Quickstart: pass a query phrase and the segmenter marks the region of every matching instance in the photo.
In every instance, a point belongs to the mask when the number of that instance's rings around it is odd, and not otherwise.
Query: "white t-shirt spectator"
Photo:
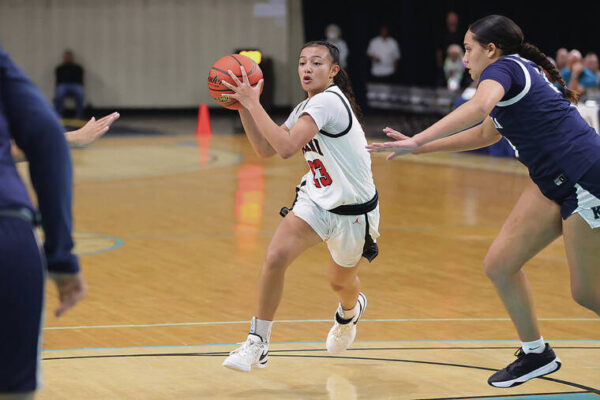
[[[400,49],[396,40],[390,37],[384,38],[380,36],[377,36],[370,41],[367,51],[367,55],[370,57],[376,57],[379,61],[372,61],[371,73],[373,76],[382,77],[392,75],[395,71],[395,62],[401,58]]]
[[[347,68],[347,58],[349,54],[349,50],[347,45],[345,41],[342,39],[336,39],[334,40],[327,40],[331,43],[337,47],[339,51],[340,61],[340,66],[345,69]]]

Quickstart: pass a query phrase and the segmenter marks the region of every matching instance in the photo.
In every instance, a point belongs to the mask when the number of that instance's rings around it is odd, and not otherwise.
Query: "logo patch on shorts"
[[[357,219],[352,223],[355,224],[360,223],[359,218],[355,218]]]
[[[600,219],[600,206],[595,206],[597,207],[591,207],[591,211],[592,210],[594,214],[594,218],[596,219]]]

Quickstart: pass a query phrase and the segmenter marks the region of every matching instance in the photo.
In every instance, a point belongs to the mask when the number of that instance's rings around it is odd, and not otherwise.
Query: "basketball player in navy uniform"
[[[404,154],[443,151],[460,151],[484,147],[496,142],[504,135],[515,148],[520,161],[527,166],[531,179],[488,251],[484,261],[484,270],[495,286],[523,342],[515,361],[489,378],[488,384],[498,387],[511,387],[558,370],[562,363],[541,335],[534,310],[530,286],[521,267],[562,233],[571,274],[571,291],[576,302],[600,315],[600,196],[600,136],[585,122],[571,102],[577,102],[577,95],[567,88],[556,68],[536,46],[525,42],[521,29],[511,20],[503,16],[491,15],[478,20],[469,27],[464,39],[465,53],[464,60],[473,80],[478,82],[477,91],[473,98],[427,129],[409,138],[387,127],[384,131],[398,141],[368,145],[369,151],[392,152],[388,159]],[[559,82],[561,88],[557,89],[551,82]]]
[[[357,323],[367,304],[366,297],[360,291],[358,264],[362,255],[370,261],[378,254],[375,240],[378,236],[379,213],[378,198],[372,176],[370,155],[366,150],[366,138],[356,115],[358,111],[348,76],[339,64],[339,50],[328,42],[309,42],[302,49],[299,58],[298,71],[302,87],[309,97],[297,106],[283,125],[276,125],[260,104],[259,97],[262,80],[252,89],[242,68],[243,82],[230,73],[237,86],[225,84],[236,92],[230,96],[236,99],[245,107],[238,112],[249,140],[258,155],[268,157],[276,154],[287,159],[302,150],[310,171],[302,178],[292,210],[283,209],[285,216],[271,240],[260,275],[258,306],[246,342],[231,353],[223,363],[225,367],[241,371],[250,371],[252,367],[262,368],[266,366],[271,329],[275,313],[281,299],[286,268],[306,249],[325,241],[332,256],[327,275],[330,285],[339,297],[339,306],[334,315],[334,323],[327,337],[326,346],[329,352],[335,354],[348,349],[355,337]]]
[[[73,254],[71,207],[72,189],[72,174],[70,156],[63,129],[58,120],[55,113],[41,93],[13,62],[5,51],[0,48],[0,314],[2,318],[2,327],[0,331],[0,398],[15,399],[32,399],[39,384],[40,357],[43,302],[46,267],[57,286],[61,303],[55,314],[59,316],[77,303],[85,294],[85,284],[79,269],[78,260]],[[37,213],[19,176],[11,154],[11,136],[30,162],[31,180],[38,200],[39,214]],[[33,226],[39,222],[39,215],[46,239],[42,250],[39,246]]]

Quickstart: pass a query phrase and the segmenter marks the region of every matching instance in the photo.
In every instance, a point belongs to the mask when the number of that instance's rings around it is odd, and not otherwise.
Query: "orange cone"
[[[212,131],[210,121],[209,111],[206,104],[201,104],[199,108],[198,115],[196,135],[198,136],[207,135],[212,135]]]

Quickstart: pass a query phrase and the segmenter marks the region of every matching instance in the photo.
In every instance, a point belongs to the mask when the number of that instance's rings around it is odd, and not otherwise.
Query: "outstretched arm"
[[[114,121],[115,121],[121,116],[117,111],[98,120],[93,117],[81,128],[74,131],[65,132],[65,138],[69,144],[77,146],[83,146],[88,145],[107,132]],[[21,162],[26,160],[25,154],[17,146],[13,140],[11,140],[11,154],[15,162]]]
[[[483,123],[459,133],[430,142],[417,149],[413,154],[419,154],[435,152],[455,152],[473,150],[489,146],[499,141],[502,137],[494,125],[489,115]]]
[[[486,118],[498,102],[501,100],[505,93],[504,89],[501,84],[493,80],[484,80],[479,86],[473,98],[456,109],[427,129],[413,137],[417,145],[420,146],[432,141],[472,127]]]
[[[392,145],[385,147],[371,145],[367,147],[370,152],[380,152],[393,151],[394,153],[389,156],[388,160],[400,155],[412,153],[426,144],[457,132],[468,131],[478,123],[484,120],[495,106],[502,98],[505,92],[501,84],[492,80],[484,80],[480,84],[474,97],[466,103],[462,105],[425,130],[410,138],[406,137]],[[465,139],[464,135],[460,140]],[[475,139],[475,135],[470,139]]]
[[[88,145],[107,132],[114,121],[116,121],[120,116],[119,112],[114,112],[98,120],[93,117],[81,128],[74,131],[66,132],[65,136],[69,144],[79,146],[83,146]]]
[[[420,154],[436,152],[456,152],[472,150],[488,146],[497,142],[501,139],[501,135],[494,126],[490,117],[487,117],[483,123],[471,128],[453,135],[435,140],[415,149],[412,154]],[[397,140],[395,142],[375,143],[367,146],[368,152],[394,152],[387,157],[388,160],[397,157],[394,148],[404,141],[412,139],[390,128],[385,128],[383,131],[390,137]]]

